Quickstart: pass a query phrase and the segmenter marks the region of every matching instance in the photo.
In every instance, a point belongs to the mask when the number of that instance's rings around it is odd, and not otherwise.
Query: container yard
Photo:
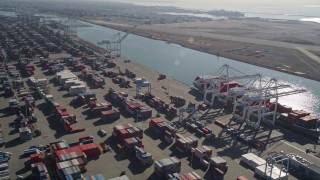
[[[293,110],[276,102],[283,96],[303,92],[301,89],[287,90],[277,94],[272,93],[276,89],[289,87],[272,79],[258,90],[238,80],[242,79],[257,80],[261,77],[256,74],[250,75],[226,76],[224,69],[231,68],[227,64],[220,69],[214,78],[205,76],[196,78],[194,83],[198,91],[163,74],[158,73],[139,64],[116,57],[107,56],[102,58],[106,51],[76,37],[59,33],[52,24],[40,23],[34,20],[22,21],[17,18],[0,16],[0,30],[1,50],[6,57],[0,64],[1,83],[0,112],[1,120],[0,179],[17,179],[21,178],[42,179],[184,179],[190,180],[205,179],[299,179],[303,177],[314,179],[320,179],[319,149],[313,149],[313,143],[320,133],[315,126],[320,121],[308,112]],[[284,130],[286,123],[295,128]],[[302,129],[310,129],[305,134]]]

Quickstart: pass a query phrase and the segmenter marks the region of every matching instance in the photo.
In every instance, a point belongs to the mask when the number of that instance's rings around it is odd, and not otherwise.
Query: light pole
[[[192,148],[191,153],[192,153],[191,160],[191,168],[193,168],[193,162],[194,150]]]
[[[139,122],[138,115],[139,117],[139,110],[137,108],[136,113],[136,122]]]

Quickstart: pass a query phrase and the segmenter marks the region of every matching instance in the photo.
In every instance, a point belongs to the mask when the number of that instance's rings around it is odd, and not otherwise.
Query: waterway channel
[[[266,79],[274,78],[278,78],[280,83],[288,84],[295,88],[307,89],[307,93],[298,94],[279,98],[279,102],[292,107],[295,109],[302,109],[307,111],[320,118],[320,82],[315,81],[300,77],[260,67],[213,55],[186,48],[176,44],[168,44],[167,42],[150,39],[134,35],[130,35],[122,41],[122,56],[154,70],[165,74],[179,81],[191,86],[194,79],[197,75],[212,74],[221,66],[224,64],[228,64],[232,67],[236,68],[240,71],[249,74],[261,73]],[[98,41],[115,38],[116,35],[119,31],[104,27],[92,24],[91,27],[85,27],[77,28],[77,35],[81,38],[97,44]]]

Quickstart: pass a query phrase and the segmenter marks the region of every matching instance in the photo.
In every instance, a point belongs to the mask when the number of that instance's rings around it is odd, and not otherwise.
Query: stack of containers
[[[31,129],[27,127],[22,127],[20,128],[19,129],[20,140],[22,141],[26,141],[31,140],[33,135]]]
[[[210,158],[209,162],[210,166],[210,171],[216,176],[221,177],[218,179],[223,179],[223,177],[226,173],[228,169],[228,166],[226,161],[222,158],[217,156],[218,157],[214,157]]]
[[[106,121],[110,120],[113,121],[118,120],[120,117],[120,111],[116,109],[112,109],[107,111],[102,111],[101,114],[101,120]]]
[[[299,118],[304,117],[309,115],[311,114],[307,112],[302,110],[295,110],[291,112],[288,114],[288,116],[287,121],[292,124],[295,124],[298,120],[299,122]]]
[[[8,81],[8,76],[4,68],[2,67],[0,67],[0,83],[2,84],[6,81]]]
[[[282,105],[278,103],[277,110],[278,113],[288,113],[292,112],[292,108],[288,106],[284,105]]]
[[[148,118],[152,117],[152,109],[145,106],[138,106],[138,117],[144,119],[148,119]]]
[[[57,172],[58,174],[62,172],[60,171],[63,171],[63,169],[71,167],[78,166],[81,170],[81,172],[86,172],[87,168],[86,170],[86,163],[80,158],[76,158],[78,159],[67,160],[69,161],[57,162],[56,164],[57,168]]]
[[[156,108],[162,107],[165,103],[164,101],[157,97],[154,97],[148,101],[147,102],[149,106]]]
[[[154,172],[160,176],[161,177],[168,176],[169,174],[178,173],[181,171],[181,161],[175,157],[171,157],[156,161],[155,160],[154,167]]]
[[[15,66],[11,63],[8,63],[10,64],[6,64],[8,65],[6,66],[10,76],[12,77],[16,77],[16,78],[20,77],[20,75],[19,71],[17,71]]]
[[[87,144],[84,144],[79,146],[79,148],[86,156],[90,158],[99,156],[100,154],[101,156],[101,151],[99,147],[96,143],[91,143]]]
[[[167,138],[173,137],[174,135],[175,129],[172,124],[169,121],[165,121],[161,118],[152,118],[149,123],[149,129],[151,129],[157,136],[161,137],[168,136]]]
[[[122,100],[126,97],[128,97],[128,94],[127,94],[123,92],[114,92],[111,94],[111,98],[116,102],[114,103],[120,104]]]
[[[79,147],[75,146],[77,147],[70,147],[65,149],[57,150],[52,154],[53,158],[56,162],[61,162],[70,160],[75,159],[81,158],[86,164],[87,162],[87,158],[86,154],[81,151]]]
[[[62,141],[58,142],[51,144],[50,148],[51,146],[51,153],[53,153],[57,150],[61,150],[64,149],[69,148],[69,144],[65,141]]]
[[[189,136],[187,137],[183,137],[179,135],[177,135],[177,138],[175,144],[178,151],[182,153],[189,152],[192,148],[196,148],[198,145],[198,141],[195,137]]]
[[[126,129],[134,127],[130,124],[128,123],[126,124],[118,125],[113,128],[113,132],[112,135],[119,140],[121,140],[121,137],[122,139],[125,133],[129,133],[126,130]],[[128,138],[126,137],[124,137],[124,138]]]
[[[296,122],[297,125],[308,128],[313,129],[315,129],[317,124],[317,121],[319,121],[318,118],[314,117],[316,116],[311,116],[307,115],[307,116],[299,118]]]
[[[134,115],[135,115],[138,109],[138,107],[142,106],[141,105],[141,102],[138,101],[132,98],[128,98],[128,97],[123,100],[125,101],[122,101],[122,105],[129,114],[133,116]]]
[[[126,124],[118,125],[113,128],[113,135],[118,141],[122,142],[124,139],[132,137],[139,137],[141,140],[143,137],[143,130],[140,129],[140,128],[132,126],[132,125],[128,123]]]
[[[42,162],[38,162],[38,163],[31,164],[31,167],[33,176],[37,177],[35,178],[37,179],[50,180],[50,177],[48,171],[46,167]]]
[[[10,173],[9,169],[9,165],[8,161],[9,159],[7,155],[8,154],[6,154],[2,151],[0,151],[0,179],[10,179],[9,174]]]
[[[50,92],[50,88],[48,84],[48,80],[45,78],[40,79],[36,79],[32,77],[30,77],[29,80],[30,81],[32,85],[36,87],[36,90],[39,95],[44,98],[46,94],[49,94]]]
[[[71,166],[73,167],[69,167],[61,169],[59,175],[60,179],[64,180],[77,179],[82,179],[83,177],[81,171],[81,169],[77,166]]]
[[[211,150],[208,146],[202,145],[202,146],[195,148],[193,154],[194,159],[196,159],[200,161],[200,162],[203,161],[208,161],[210,158],[212,154],[212,148]]]
[[[110,102],[106,102],[100,103],[97,101],[95,101],[90,104],[92,104],[90,109],[92,113],[99,115],[101,115],[102,110],[103,111],[107,111],[112,109],[112,104]]]
[[[128,151],[130,153],[134,153],[134,148],[135,146],[140,147],[142,147],[143,149],[144,145],[142,143],[141,139],[137,137],[132,137],[130,138],[124,139],[124,145]]]
[[[151,154],[147,152],[145,152],[142,148],[136,147],[134,147],[135,151],[135,157],[139,160],[141,164],[145,166],[145,165],[149,165],[153,164],[153,159]]]
[[[171,106],[170,108],[168,105],[165,111],[165,113],[169,118],[173,118],[176,117],[178,112],[177,108]]]
[[[241,156],[241,160],[240,162],[245,164],[249,166],[252,169],[254,169],[259,166],[266,164],[266,161],[263,159],[252,153],[249,153],[245,154]]]
[[[62,70],[64,71],[57,72],[55,76],[55,78],[60,85],[64,85],[64,84],[67,80],[71,80],[72,79],[76,80],[79,78],[76,75],[69,70]]]

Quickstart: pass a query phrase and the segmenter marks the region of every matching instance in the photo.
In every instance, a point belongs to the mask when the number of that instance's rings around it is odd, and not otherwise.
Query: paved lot
[[[44,103],[44,100],[40,99],[36,101],[37,108],[35,109],[35,113],[38,119],[38,125],[42,132],[41,136],[27,142],[21,143],[18,137],[20,134],[8,127],[9,122],[15,119],[15,115],[9,116],[6,112],[8,98],[0,97],[1,124],[6,142],[5,150],[14,153],[10,162],[10,174],[13,179],[17,173],[26,177],[31,174],[29,169],[24,168],[24,162],[28,159],[19,159],[19,155],[27,148],[32,145],[41,144],[45,144],[56,139],[64,139],[68,142],[76,142],[80,136],[87,135],[93,135],[95,143],[103,141],[111,142],[110,136],[112,131],[112,127],[118,124],[125,123],[130,123],[146,130],[143,140],[146,151],[150,152],[155,160],[163,159],[169,156],[177,156],[182,162],[182,169],[181,173],[194,171],[208,179],[212,178],[204,171],[198,168],[193,169],[190,164],[188,158],[175,152],[173,146],[162,142],[158,139],[151,138],[147,130],[148,126],[148,121],[143,121],[135,122],[135,119],[123,113],[120,119],[114,122],[102,122],[99,117],[91,117],[86,114],[87,109],[86,105],[79,107],[74,107],[69,105],[73,97],[68,96],[66,91],[60,90],[60,86],[55,85],[51,83],[51,93],[57,102],[67,107],[68,111],[72,114],[77,115],[79,122],[72,127],[85,127],[86,131],[74,134],[65,134],[61,125],[57,123]],[[221,156],[227,160],[229,165],[229,170],[224,179],[236,179],[237,176],[243,175],[253,179],[253,172],[239,164],[239,159],[243,153],[254,152],[265,158],[269,153],[282,151],[297,153],[320,164],[318,160],[300,150],[310,146],[309,142],[302,139],[286,133],[285,140],[272,143],[268,146],[267,150],[262,153],[241,144],[233,140],[227,135],[221,131],[221,128],[214,124],[208,124],[208,127],[212,128],[218,138],[212,141],[204,143],[213,149],[213,156]],[[118,176],[124,169],[130,179],[157,179],[158,177],[153,174],[153,165],[147,168],[142,168],[134,158],[122,155],[114,151],[103,154],[97,159],[90,160],[87,166],[88,170],[85,176],[97,173],[102,173],[106,179]],[[183,96],[189,101],[200,103],[201,99],[198,95],[191,91],[189,87],[183,84],[169,78],[161,81],[157,81],[158,73],[150,70],[141,65],[132,62],[126,63],[120,59],[114,59],[121,71],[127,68],[136,73],[138,77],[145,77],[153,84],[152,93],[168,102],[168,94]],[[134,96],[135,92],[135,88],[127,89],[122,89],[117,85],[113,84],[110,78],[106,78],[106,84],[105,89],[88,89],[97,93],[98,100],[102,102],[105,101],[104,96],[109,88],[111,87],[118,91],[122,91],[127,92],[130,96]],[[210,110],[211,118],[229,120],[230,114],[219,109]],[[35,73],[35,78],[41,78],[45,77],[50,80],[53,76],[46,76],[39,66]],[[102,128],[106,130],[107,136],[103,139],[97,135],[97,131]],[[191,135],[188,131],[181,129],[178,131],[185,136]],[[201,138],[198,144],[202,144],[203,138]],[[37,59],[33,63],[38,64]],[[155,110],[152,115],[156,115]],[[118,68],[113,70],[117,72]],[[56,54],[55,57],[61,56]],[[4,150],[3,146],[0,150]],[[176,121],[177,119],[171,120]]]

